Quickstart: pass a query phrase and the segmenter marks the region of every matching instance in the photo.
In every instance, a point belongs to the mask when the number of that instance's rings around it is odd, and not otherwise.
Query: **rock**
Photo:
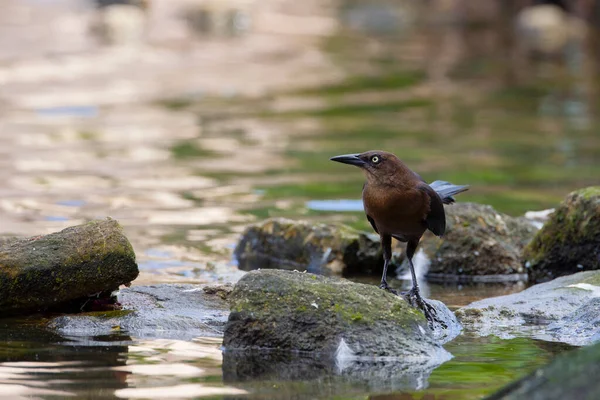
[[[391,294],[373,285],[368,285],[306,273],[277,270],[250,271],[236,285],[230,297],[231,311],[224,335],[224,346],[228,351],[241,350],[274,349],[318,353],[332,362],[366,360],[372,360],[383,357],[401,357],[407,364],[436,365],[446,360],[449,355],[443,348],[430,329],[421,311],[411,307],[403,298]],[[442,321],[451,330],[459,331],[456,320]],[[436,308],[442,303],[431,303]],[[443,316],[444,312],[438,311],[438,316]]]
[[[554,213],[555,209],[544,209],[546,210],[534,211],[529,211],[524,214],[524,218],[531,222],[536,228],[541,229],[546,222],[548,221],[551,214]]]
[[[162,338],[188,340],[200,336],[222,336],[229,312],[229,305],[218,296],[205,293],[200,286],[189,284],[161,284],[149,286],[136,286],[119,291],[118,297],[123,309],[118,311],[98,312],[59,316],[51,320],[48,325],[50,329],[64,336],[96,336],[112,334],[116,331],[140,338]]]
[[[313,224],[308,222],[276,218],[247,228],[236,248],[234,254],[239,263],[239,268],[243,270],[251,270],[261,268],[270,268],[305,271],[327,275],[345,275],[368,274],[381,275],[383,264],[382,254],[378,235],[357,231],[349,227],[342,225]]]
[[[533,286],[519,293],[476,301],[456,311],[456,315],[466,328],[482,336],[493,335],[508,339],[517,336],[528,336],[538,339],[562,342],[574,345],[586,345],[596,342],[600,337],[599,299],[600,293],[600,271],[589,271],[559,278],[552,281]]]
[[[550,364],[538,369],[527,376],[505,387],[496,393],[486,398],[486,400],[561,400],[565,399],[594,400],[600,398],[600,381],[598,377],[600,373],[600,343],[596,345],[577,350],[564,353],[556,357]]]
[[[224,382],[246,390],[259,398],[279,399],[300,398],[323,398],[323,385],[314,385],[314,381],[327,382],[327,392],[331,398],[334,393],[338,399],[356,398],[356,388],[371,392],[390,393],[402,390],[421,390],[427,387],[429,377],[435,365],[419,365],[413,362],[408,368],[406,361],[401,359],[379,360],[375,362],[341,359],[335,363],[319,354],[293,353],[275,350],[271,351],[223,351],[223,378]]]
[[[559,320],[549,324],[546,329],[548,333],[557,341],[566,343],[577,346],[588,345],[600,341],[600,298],[596,297],[582,305],[573,312],[568,314]],[[595,295],[600,295],[600,287],[594,287]]]
[[[129,283],[137,277],[138,270],[133,249],[118,223],[111,219],[106,219],[68,228],[60,232],[31,238],[11,240],[0,246],[0,317],[18,313],[20,314],[75,304],[80,306],[88,301],[90,295],[116,290],[120,285]]]
[[[560,276],[586,270],[600,269],[600,186],[583,189],[570,193],[552,215],[548,221],[524,250],[523,258],[525,259],[530,279],[540,282]]]
[[[526,274],[520,255],[523,248],[531,239],[537,230],[526,218],[514,218],[496,211],[490,206],[471,203],[459,203],[446,207],[447,230],[442,239],[428,233],[422,242],[421,246],[431,261],[426,278],[431,281],[464,281],[487,282],[526,280]]]
[[[221,299],[226,300],[229,296],[233,290],[233,285],[230,283],[226,283],[224,284],[219,284],[207,285],[203,287],[203,290],[206,294],[219,296]]]

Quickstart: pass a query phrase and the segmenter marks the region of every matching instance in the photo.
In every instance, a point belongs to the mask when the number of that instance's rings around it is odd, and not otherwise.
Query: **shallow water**
[[[14,399],[37,398],[50,399],[75,397],[93,399],[144,398],[148,399],[213,397],[218,398],[363,398],[367,395],[372,399],[384,394],[399,399],[420,398],[424,395],[441,396],[448,399],[480,398],[545,363],[555,354],[568,348],[564,345],[527,339],[500,340],[492,337],[482,338],[464,335],[445,346],[455,357],[433,371],[429,377],[418,382],[407,381],[402,371],[381,377],[378,373],[386,368],[385,363],[349,374],[344,371],[326,371],[318,360],[307,359],[299,354],[291,359],[303,359],[301,373],[280,367],[274,371],[271,367],[272,359],[265,365],[258,359],[243,368],[236,367],[226,352],[224,361],[220,346],[221,338],[197,338],[192,342],[173,340],[140,340],[121,334],[99,337],[63,337],[34,329],[18,334],[5,326],[0,326],[0,334],[4,339],[0,346],[0,398]]]
[[[459,200],[487,203],[511,215],[553,207],[571,190],[596,183],[600,175],[595,56],[584,42],[573,41],[552,59],[530,64],[522,57],[506,57],[504,30],[496,27],[498,13],[482,11],[464,30],[440,8],[423,14],[409,2],[341,1],[303,2],[280,7],[268,0],[253,10],[250,2],[223,2],[208,11],[216,15],[235,8],[238,23],[200,27],[192,33],[177,16],[184,4],[175,0],[154,0],[144,43],[128,38],[123,45],[105,46],[87,29],[97,15],[79,0],[5,0],[0,27],[0,236],[37,235],[108,215],[119,220],[135,248],[142,274],[134,284],[165,282],[205,283],[235,281],[242,275],[231,260],[232,247],[246,224],[274,216],[346,223],[361,229],[370,229],[360,209],[361,172],[329,161],[330,156],[378,148],[395,152],[428,181],[441,179],[472,186]],[[165,392],[136,392],[134,388],[171,387],[167,392],[183,398],[208,395],[211,389],[224,390],[219,343],[204,338],[195,343],[130,338],[119,334],[101,338],[65,338],[37,329],[34,321],[26,328],[2,321],[0,325],[0,396],[58,398],[74,392],[79,398],[166,397]],[[421,398],[429,394],[454,399],[478,398],[542,364],[565,346],[523,339],[502,340],[464,335],[445,346],[456,357],[434,371],[418,392],[404,393],[401,386],[371,386],[343,376],[321,376],[316,384],[303,381],[285,382],[279,377],[262,377],[226,384],[250,392],[252,396],[340,398],[360,397]],[[427,294],[457,308],[477,299],[522,290],[518,285],[451,285],[426,286]]]

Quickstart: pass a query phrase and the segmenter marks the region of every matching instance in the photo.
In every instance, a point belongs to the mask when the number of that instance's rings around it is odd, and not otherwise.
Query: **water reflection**
[[[223,382],[234,384],[247,389],[253,397],[259,398],[264,397],[282,399],[291,398],[300,393],[303,398],[317,396],[321,398],[369,392],[373,393],[409,390],[422,390],[428,387],[428,377],[437,364],[425,362],[421,364],[405,360],[334,360],[327,356],[273,351],[237,352],[225,351],[223,361]],[[312,386],[310,382],[320,382]]]
[[[426,372],[417,368],[403,368],[402,363],[356,363],[350,368],[341,370],[325,359],[305,354],[280,353],[275,351],[246,353],[225,352],[223,360],[223,377],[224,381],[248,390],[250,398],[362,398],[366,395],[370,398],[412,399],[442,396],[446,399],[461,399],[480,398],[548,360],[554,355],[571,347],[564,345],[527,339],[503,340],[491,337],[483,338],[466,335],[457,338],[445,346],[453,353],[453,358],[431,372]]]
[[[0,346],[0,387],[5,390],[0,391],[0,398],[30,398],[34,396],[41,398],[53,398],[57,396],[85,398],[112,398],[112,396],[102,396],[101,393],[111,393],[115,390],[127,387],[126,378],[127,374],[120,371],[112,371],[110,367],[124,365],[128,350],[127,346],[119,343],[132,341],[129,336],[120,336],[117,343],[104,341],[97,338],[89,342],[85,340],[66,340],[62,337],[48,332],[37,326],[21,326],[3,322],[0,331],[4,340]]]
[[[39,327],[10,324],[3,324],[0,328],[0,333],[4,339],[0,347],[0,398],[13,399],[37,398],[52,399],[59,397],[85,399],[146,398],[189,398],[230,394],[235,395],[246,394],[244,390],[224,386],[215,382],[220,381],[221,355],[219,348],[221,340],[217,338],[199,338],[193,341],[162,340],[142,341],[123,334],[90,337],[84,336],[72,336],[64,337],[50,333]]]

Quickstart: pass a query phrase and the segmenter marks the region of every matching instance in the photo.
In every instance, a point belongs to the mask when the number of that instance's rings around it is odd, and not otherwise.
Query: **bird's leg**
[[[418,240],[410,240],[407,244],[407,248],[406,253],[408,260],[411,273],[413,286],[407,293],[403,293],[410,304],[421,309],[428,321],[433,322],[435,319],[436,310],[421,297],[418,284],[414,266],[412,259],[418,245]]]
[[[381,243],[383,251],[384,263],[383,272],[381,282],[379,287],[392,293],[398,295],[395,289],[390,288],[388,284],[386,279],[389,263],[391,259],[391,239],[392,239],[390,235],[381,235]]]

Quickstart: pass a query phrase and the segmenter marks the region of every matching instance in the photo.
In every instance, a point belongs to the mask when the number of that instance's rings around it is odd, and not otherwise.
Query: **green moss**
[[[104,311],[88,312],[83,315],[103,319],[121,318],[126,316],[134,312],[133,310],[111,310],[109,311]]]
[[[361,313],[357,312],[352,314],[351,313],[350,319],[354,322],[362,321],[363,319],[363,315]]]
[[[134,251],[130,243],[122,234],[122,229],[116,221],[109,219],[101,221],[94,221],[45,236],[21,240],[6,251],[0,252],[0,315],[22,309],[32,309],[49,307],[112,288],[134,280],[138,273]]]
[[[252,307],[252,313],[263,312],[268,314],[269,318],[274,318],[278,315],[287,315],[291,312],[310,312],[321,316],[334,314],[341,323],[346,324],[359,322],[368,324],[380,319],[388,319],[402,325],[412,321],[424,319],[423,314],[415,310],[403,300],[391,294],[384,292],[372,285],[357,284],[348,282],[342,286],[352,286],[344,290],[338,287],[339,282],[331,286],[335,280],[307,273],[297,274],[298,282],[279,280],[275,284],[266,278],[264,289],[260,291],[244,292],[244,297],[239,297],[235,290],[231,297],[231,309],[237,312],[247,311],[247,307]],[[312,307],[312,303],[318,304],[318,308]],[[339,297],[342,292],[345,298]]]
[[[566,252],[568,247],[576,246],[581,243],[586,243],[594,241],[600,233],[600,220],[597,216],[599,200],[596,205],[588,203],[595,198],[600,199],[600,187],[588,187],[571,193],[552,215],[550,219],[536,235],[532,241],[526,248],[524,254],[525,258],[534,264],[545,260],[550,254],[558,249]]]
[[[593,196],[599,198],[599,202],[600,200],[600,186],[593,186],[582,189],[581,189],[575,192],[578,195],[582,197],[586,200],[591,200]]]
[[[302,305],[298,307],[297,306],[296,311],[301,312],[305,312],[309,309],[304,305]]]

